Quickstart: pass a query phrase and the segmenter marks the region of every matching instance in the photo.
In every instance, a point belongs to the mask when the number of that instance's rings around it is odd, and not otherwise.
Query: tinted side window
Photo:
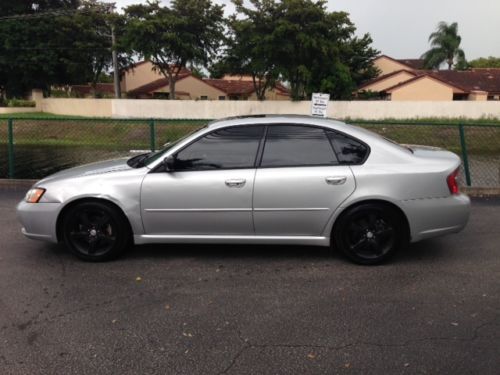
[[[358,141],[347,136],[336,132],[328,131],[328,135],[337,154],[338,159],[340,163],[345,164],[359,164],[363,162],[367,155],[368,151],[368,147]]]
[[[268,128],[261,166],[266,167],[291,166],[320,165],[327,165],[338,164],[331,145],[323,129],[305,126],[285,125],[270,125]]]
[[[253,168],[260,140],[262,139],[264,128],[263,126],[235,126],[237,127],[228,128],[215,131],[201,138],[177,153],[175,165],[175,170],[203,170],[220,169],[243,168]]]

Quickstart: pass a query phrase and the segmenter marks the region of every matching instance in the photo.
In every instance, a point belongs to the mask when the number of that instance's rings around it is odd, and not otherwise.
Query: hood
[[[105,161],[88,164],[64,170],[51,175],[43,179],[36,184],[41,185],[48,182],[53,182],[59,180],[70,178],[89,176],[106,174],[124,171],[129,170],[133,170],[127,163],[128,158],[123,158],[119,159]]]

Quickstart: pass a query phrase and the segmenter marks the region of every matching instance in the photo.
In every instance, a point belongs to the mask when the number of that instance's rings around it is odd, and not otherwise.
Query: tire
[[[63,218],[62,226],[63,242],[70,251],[79,258],[85,261],[98,262],[114,259],[123,253],[128,247],[130,243],[131,233],[127,222],[122,213],[111,205],[99,202],[82,202],[70,208]]]
[[[395,252],[407,242],[408,234],[404,219],[399,212],[389,206],[373,203],[366,203],[353,207],[341,215],[335,225],[333,233],[333,245],[335,249],[339,250],[352,261],[358,264],[367,265],[372,265],[381,263],[393,256]]]

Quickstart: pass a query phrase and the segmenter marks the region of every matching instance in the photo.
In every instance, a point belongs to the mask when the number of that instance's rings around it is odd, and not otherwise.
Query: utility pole
[[[113,17],[110,17],[111,29],[112,54],[112,60],[114,75],[114,86],[115,98],[120,99],[121,97],[120,73],[119,68],[117,52],[116,47],[116,42],[115,27],[113,23],[114,22]],[[109,15],[113,14],[116,7],[116,3],[111,3],[107,4],[103,4],[103,6],[106,10]]]
[[[112,57],[114,73],[114,84],[115,98],[121,99],[121,96],[120,75],[118,62],[118,58],[116,48],[116,44],[115,29],[113,24],[111,27],[112,49]]]

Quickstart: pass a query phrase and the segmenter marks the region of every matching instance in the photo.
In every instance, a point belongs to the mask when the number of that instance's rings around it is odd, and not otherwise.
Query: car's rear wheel
[[[340,216],[334,228],[333,235],[334,237],[333,246],[353,261],[359,264],[369,265],[381,263],[391,257],[406,241],[407,235],[407,231],[404,220],[396,210],[388,206],[374,203],[366,203],[351,208]]]
[[[64,216],[63,221],[63,240],[68,249],[78,257],[86,261],[104,261],[113,259],[119,256],[128,246],[130,242],[130,230],[122,214],[115,208],[111,205],[99,202],[83,202],[77,204],[69,209]]]

